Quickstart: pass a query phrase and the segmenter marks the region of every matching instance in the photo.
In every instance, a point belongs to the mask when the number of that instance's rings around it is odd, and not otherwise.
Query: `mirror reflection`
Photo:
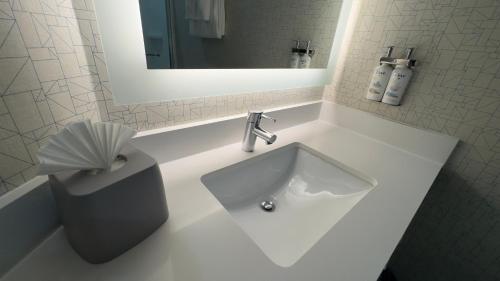
[[[222,69],[235,68],[244,69],[267,68],[327,68],[342,3],[342,0],[171,0],[139,0],[140,6],[146,58],[148,69]]]

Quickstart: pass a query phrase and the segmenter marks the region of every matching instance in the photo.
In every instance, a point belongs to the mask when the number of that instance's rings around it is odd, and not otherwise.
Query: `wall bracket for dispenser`
[[[307,54],[312,57],[315,53],[316,52],[314,49],[310,49],[310,45],[311,41],[295,40],[293,41],[297,44],[296,45],[293,49],[292,47],[292,53],[297,53],[301,55],[308,53]],[[307,48],[303,47],[301,47],[301,43],[303,43],[303,42],[307,43]]]
[[[400,59],[402,58],[393,58],[389,56],[385,56],[381,58],[380,59],[380,64],[399,65],[405,65],[410,68],[415,67],[416,63],[416,59],[411,59],[411,57],[414,51],[414,48],[408,48],[406,51],[406,58]],[[393,47],[388,47],[391,48]]]
[[[405,65],[409,67],[414,67],[416,64],[416,60],[414,59],[403,59],[391,58],[383,57],[380,59],[380,63],[382,64],[397,65]]]
[[[296,52],[300,54],[304,54],[308,51],[304,48],[292,48],[292,52]],[[310,49],[309,51],[309,55],[312,56],[315,54],[315,50],[314,49]]]

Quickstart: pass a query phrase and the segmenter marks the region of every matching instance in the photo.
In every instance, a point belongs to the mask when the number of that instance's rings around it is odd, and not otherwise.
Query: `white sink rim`
[[[309,250],[339,221],[371,191],[378,185],[376,180],[358,171],[299,142],[294,142],[248,159],[230,165],[203,175],[200,180],[204,185],[236,223],[257,245],[271,261],[282,267],[289,267],[294,264]],[[308,155],[312,156],[313,161],[323,162],[365,184],[362,190],[342,195],[334,195],[327,200],[331,201],[320,200],[321,204],[309,203],[314,209],[321,209],[316,206],[323,206],[323,211],[332,211],[327,219],[319,219],[311,220],[311,216],[302,222],[319,221],[307,226],[311,229],[321,225],[318,230],[300,230],[304,236],[299,236],[292,239],[288,239],[289,243],[274,247],[272,240],[281,244],[281,239],[273,234],[269,235],[262,235],[263,229],[268,229],[277,226],[267,217],[261,217],[255,220],[256,208],[256,197],[252,197],[253,204],[233,207],[230,202],[224,198],[222,193],[233,190],[232,186],[224,188],[218,191],[214,183],[224,177],[235,178],[232,172],[242,173],[245,168],[260,163],[273,162],[275,155],[286,155],[288,151],[293,151],[295,157],[289,166],[284,170],[295,169],[298,155],[301,151]],[[303,209],[305,214],[297,213],[302,217],[308,215],[308,209]],[[287,224],[284,220],[278,220],[283,224],[285,229]],[[291,229],[297,230],[298,222],[292,222],[296,227]],[[252,187],[247,186],[248,190],[254,191]],[[251,177],[249,181],[254,181],[256,177]],[[271,184],[265,191],[273,188]],[[292,209],[301,209],[295,205]],[[331,194],[329,189],[323,191]],[[315,215],[320,215],[325,213],[319,212]],[[278,229],[276,234],[284,230]],[[313,233],[310,238],[307,233]],[[278,188],[270,191],[282,190]],[[303,242],[305,245],[296,245]],[[295,174],[289,171],[289,175]],[[292,216],[284,214],[289,218]],[[337,207],[332,205],[342,205]],[[243,178],[241,181],[246,182]],[[306,192],[309,196],[311,193]],[[264,195],[262,198],[268,197]]]

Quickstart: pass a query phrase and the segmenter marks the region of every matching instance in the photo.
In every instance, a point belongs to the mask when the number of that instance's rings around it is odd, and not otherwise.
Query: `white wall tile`
[[[77,58],[76,54],[59,54],[59,59],[62,69],[65,78],[75,77],[81,75],[80,66],[78,62],[78,58]]]
[[[36,105],[31,92],[22,93],[4,96],[4,100],[8,109],[11,113],[13,119],[17,127],[21,133],[24,133],[41,127],[44,125],[41,119]]]
[[[63,72],[59,60],[55,59],[56,60],[48,60],[34,61],[33,63],[39,79],[41,83],[42,82],[52,81],[62,79],[64,78]]]
[[[0,37],[2,44],[0,48],[0,57],[24,57],[27,55],[27,51],[19,30],[18,26],[12,20],[12,24],[6,35],[2,39],[2,35],[0,33]],[[10,23],[6,22],[5,26],[8,27]]]
[[[36,28],[30,13],[26,12],[18,11],[14,11],[16,22],[19,27],[22,37],[27,48],[42,47],[39,36],[38,36]]]
[[[8,87],[4,93],[7,94],[16,93],[25,91],[38,89],[40,88],[40,84],[31,60],[27,58],[21,58],[20,60],[14,59],[3,59],[2,61],[7,62],[7,66],[12,66],[12,63],[17,65],[13,66],[15,67],[0,70],[0,71],[4,72],[4,71],[8,72],[5,79],[12,77],[12,80],[8,82]]]

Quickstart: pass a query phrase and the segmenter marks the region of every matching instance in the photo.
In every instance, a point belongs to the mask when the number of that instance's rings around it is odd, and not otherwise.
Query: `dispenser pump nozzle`
[[[386,57],[391,57],[392,53],[394,49],[394,46],[391,46],[387,47],[387,50]]]
[[[415,48],[407,48],[406,51],[406,58],[407,60],[411,59],[411,57],[414,52]]]

